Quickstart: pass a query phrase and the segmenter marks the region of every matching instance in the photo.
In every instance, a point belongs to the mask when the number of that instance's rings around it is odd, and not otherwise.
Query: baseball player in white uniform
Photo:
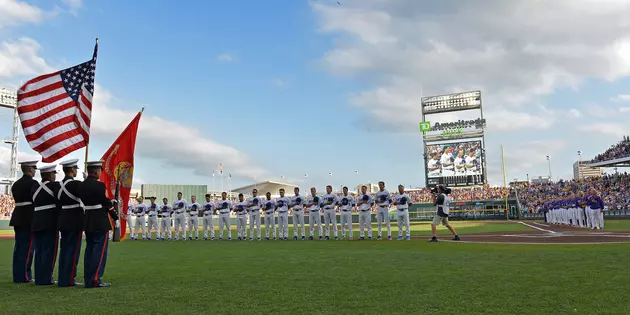
[[[374,203],[371,196],[367,192],[367,186],[361,186],[361,192],[362,194],[358,200],[357,205],[359,208],[359,215],[360,235],[359,239],[364,241],[365,231],[366,226],[367,228],[367,235],[370,240],[372,239],[372,234],[371,215],[372,207]]]
[[[327,184],[326,189],[326,194],[322,197],[322,201],[324,213],[324,225],[326,228],[326,234],[325,239],[329,240],[330,238],[331,223],[334,233],[334,237],[336,241],[338,238],[338,234],[336,212],[336,207],[338,204],[338,197],[332,193],[332,186]]]
[[[189,240],[193,240],[193,233],[194,235],[194,239],[197,240],[199,239],[198,222],[199,214],[199,210],[201,206],[196,200],[196,196],[192,195],[191,198],[191,203],[188,205],[187,210],[188,217],[187,221],[189,236]]]
[[[227,229],[228,240],[231,240],[230,215],[232,208],[232,204],[227,198],[227,192],[222,192],[221,196],[221,200],[217,201],[216,208],[219,212],[219,240],[223,239],[224,226],[226,231]]]
[[[443,153],[440,159],[440,163],[442,168],[442,176],[452,176],[455,174],[454,171],[454,164],[453,166],[454,159],[451,152],[452,148],[445,148]]]
[[[237,230],[238,240],[246,240],[247,236],[247,227],[248,205],[246,201],[244,201],[244,197],[242,193],[238,194],[239,202],[235,206],[235,212],[237,216]]]
[[[385,188],[385,183],[381,181],[378,183],[380,191],[376,193],[376,202],[378,207],[377,211],[378,233],[378,240],[382,240],[382,223],[385,222],[387,229],[388,239],[391,240],[391,227],[389,215],[389,209],[392,201],[389,192]]]
[[[454,161],[455,175],[458,176],[465,176],[466,174],[466,159],[465,159],[463,150],[459,149],[457,152],[457,156]]]
[[[441,172],[441,168],[439,160],[439,155],[437,152],[433,152],[431,156],[431,158],[427,163],[428,173],[428,177],[436,177],[440,176]]]
[[[352,212],[356,204],[354,197],[348,194],[348,187],[342,187],[343,195],[339,202],[340,206],[341,232],[341,236],[344,240],[346,236],[346,231],[348,231],[348,239],[351,240],[353,239],[352,220]]]
[[[306,206],[309,213],[309,240],[314,240],[314,234],[316,225],[319,232],[319,237],[320,241],[323,238],[322,233],[321,215],[320,212],[321,202],[320,197],[316,196],[316,188],[312,187],[310,190],[312,195],[308,197]]]
[[[398,237],[397,240],[403,240],[403,226],[406,230],[406,240],[410,240],[411,232],[410,234],[410,229],[409,214],[408,210],[412,203],[410,196],[404,192],[404,186],[399,184],[398,189],[399,194],[395,198],[393,203],[397,208]]]
[[[472,149],[467,157],[466,155],[465,162],[466,174],[469,175],[478,175],[480,174],[478,165],[475,153]]]
[[[261,198],[257,196],[257,189],[252,189],[252,197],[247,200],[249,214],[250,234],[250,242],[254,237],[254,226],[257,230],[258,239],[260,242],[261,238],[261,234],[260,225],[261,225],[260,218],[260,207],[263,202]]]
[[[204,235],[204,240],[208,240],[208,230],[210,230],[210,234],[211,240],[214,240],[215,236],[214,232],[213,217],[216,208],[215,203],[211,201],[211,197],[210,194],[206,194],[205,197],[206,202],[203,207],[203,212],[202,227]]]
[[[276,208],[278,215],[278,220],[279,240],[288,240],[288,213],[289,205],[291,202],[289,198],[285,196],[285,191],[282,187],[279,191],[280,197],[275,200]]]
[[[138,203],[135,208],[136,218],[134,233],[132,237],[132,239],[137,240],[138,238],[138,233],[139,229],[142,229],[142,239],[146,239],[146,221],[145,216],[147,212],[147,206],[143,203],[144,199],[141,195],[138,199]]]
[[[155,229],[156,233],[156,238],[159,240],[158,214],[158,206],[155,202],[156,197],[150,197],[150,204],[148,207],[148,224],[147,229],[148,233],[147,240],[151,240],[152,238],[152,230]]]
[[[305,198],[299,194],[299,188],[295,186],[294,191],[294,195],[291,199],[290,207],[292,208],[293,214],[294,235],[293,239],[296,240],[298,239],[298,226],[302,227],[301,228],[301,240],[305,240],[305,236],[306,234],[304,224],[304,208]]]
[[[265,235],[265,240],[270,240],[270,230],[274,229],[273,230],[273,239],[276,240],[277,230],[276,232],[275,217],[275,210],[276,206],[275,202],[271,198],[271,193],[267,191],[266,195],[266,199],[264,202],[264,212],[265,216],[264,219],[265,230],[266,228]]]
[[[178,191],[177,197],[178,199],[173,203],[174,219],[175,236],[175,240],[178,240],[180,235],[180,227],[183,234],[183,240],[186,240],[186,218],[185,211],[187,207],[187,201],[182,198],[182,193]]]
[[[159,208],[160,224],[160,230],[158,236],[159,239],[163,241],[168,233],[168,240],[170,241],[172,237],[171,222],[172,206],[168,202],[168,198],[163,198],[163,205]]]
[[[129,230],[129,236],[132,237],[135,224],[133,221],[135,209],[135,207],[131,201],[131,198],[130,201],[128,203],[128,207],[126,219],[127,223],[127,227]]]

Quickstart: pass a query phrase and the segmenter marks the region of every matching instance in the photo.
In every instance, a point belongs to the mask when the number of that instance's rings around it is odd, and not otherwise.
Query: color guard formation
[[[220,200],[212,203],[210,194],[205,196],[206,201],[203,206],[196,202],[196,196],[191,196],[191,203],[187,202],[180,191],[171,205],[165,197],[160,205],[156,205],[153,197],[150,205],[143,204],[143,198],[139,198],[139,204],[134,207],[130,205],[127,218],[128,224],[135,215],[135,225],[130,227],[131,239],[151,240],[151,234],[146,232],[145,225],[149,228],[160,226],[157,232],[157,240],[179,240],[181,235],[181,240],[199,240],[198,219],[202,218],[202,228],[204,240],[215,240],[215,232],[213,216],[218,216],[218,240],[232,239],[230,216],[233,212],[237,218],[236,240],[262,240],[261,223],[265,225],[265,240],[289,240],[288,217],[290,210],[293,216],[293,240],[306,240],[304,216],[309,215],[309,240],[352,239],[352,212],[359,212],[360,240],[365,239],[367,229],[367,238],[372,240],[371,212],[376,210],[378,226],[378,239],[383,239],[383,224],[387,230],[387,239],[392,240],[391,227],[388,213],[391,206],[395,206],[397,210],[397,220],[399,229],[398,240],[410,240],[410,227],[408,210],[412,203],[410,196],[406,194],[402,185],[398,185],[398,193],[393,199],[385,188],[385,182],[379,182],[379,190],[374,199],[367,191],[367,187],[363,186],[357,199],[348,193],[348,187],[343,187],[343,195],[339,196],[332,193],[332,186],[326,186],[326,194],[318,197],[316,187],[311,188],[309,196],[301,196],[299,187],[294,189],[294,196],[286,197],[284,189],[279,190],[279,198],[271,199],[271,193],[267,192],[264,197],[259,196],[257,189],[252,189],[252,197],[245,200],[243,194],[239,194],[238,201],[233,203],[227,199],[227,193],[223,192]],[[340,213],[341,232],[338,229],[337,212]],[[321,220],[322,214],[324,218],[325,236]],[[246,230],[249,220],[249,236]],[[173,220],[174,231],[170,228]],[[149,224],[145,224],[148,216]]]
[[[23,176],[12,185],[12,193],[16,202],[10,224],[15,229],[15,244],[13,256],[13,282],[18,283],[33,282],[37,285],[57,285],[63,287],[82,285],[86,288],[109,287],[110,283],[104,283],[101,279],[104,273],[107,259],[108,235],[113,226],[113,222],[118,219],[117,214],[113,209],[113,202],[106,197],[105,184],[99,181],[103,161],[87,162],[87,178],[82,182],[75,180],[78,170],[78,159],[61,162],[65,178],[60,182],[56,181],[56,165],[49,165],[38,169],[42,179],[40,183],[32,178],[37,170],[37,161],[28,161],[20,163]],[[81,251],[84,232],[86,243],[84,254],[84,283],[77,282],[75,278]],[[57,282],[53,277],[57,256],[59,256]],[[31,272],[33,262],[35,271],[34,276]]]

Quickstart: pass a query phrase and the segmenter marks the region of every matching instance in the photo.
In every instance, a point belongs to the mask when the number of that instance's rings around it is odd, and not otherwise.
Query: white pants
[[[301,228],[301,236],[304,237],[306,235],[304,223],[304,211],[302,210],[293,210],[293,218],[294,234],[293,232],[294,237],[298,237],[298,224]]]
[[[604,229],[604,212],[600,210],[599,213],[599,223],[600,229]]]
[[[585,210],[586,224],[586,228],[592,229],[595,225],[592,219],[592,211],[588,205]]]
[[[260,213],[258,209],[256,210],[252,210],[249,215],[250,233],[250,239],[254,239],[254,228],[255,226],[257,230],[257,234],[259,239],[261,238],[261,232],[260,228],[261,224],[260,217]]]
[[[210,237],[214,239],[215,233],[214,234],[213,216],[210,214],[208,214],[203,216],[202,227],[204,235],[204,238],[208,239],[208,229],[210,232]]]
[[[199,227],[198,219],[198,215],[190,215],[187,219],[187,223],[188,227],[189,235],[192,239],[192,237],[198,238],[199,236],[198,225]]]
[[[341,225],[341,235],[344,239],[346,235],[346,231],[348,232],[348,236],[351,240],[353,236],[352,225],[352,212],[349,210],[342,210],[341,213],[340,217]]]
[[[589,212],[590,222],[591,223],[590,228],[596,228],[601,229],[600,221],[601,209],[590,209],[590,207],[588,208]]]
[[[316,225],[319,232],[318,232],[320,237],[322,237],[322,232],[321,215],[319,210],[310,210],[309,213],[309,236],[314,237],[314,233]]]
[[[247,214],[239,214],[237,220],[237,233],[238,237],[245,239],[247,236]]]
[[[406,236],[411,236],[410,229],[409,214],[407,209],[403,209],[405,210],[398,210],[397,213],[398,232],[398,236],[401,237],[403,236],[403,227],[405,227],[406,231]]]
[[[228,239],[232,239],[231,238],[230,219],[230,215],[229,211],[228,213],[220,213],[219,216],[219,240],[223,238],[224,227],[226,231],[227,230]]]
[[[148,233],[148,238],[150,239],[152,236],[152,230],[155,229],[156,233],[158,236],[159,238],[158,227],[158,220],[157,215],[153,215],[155,216],[149,216],[148,219],[148,225],[147,229]]]
[[[265,213],[264,219],[264,223],[266,231],[265,234],[267,239],[268,238],[270,237],[270,230],[273,229],[273,237],[276,238],[276,233],[277,233],[276,229],[275,218],[273,211],[269,213]]]
[[[127,227],[129,230],[129,234],[132,238],[134,234],[134,225],[135,227],[133,220],[133,216],[129,215],[126,217],[127,223]]]
[[[136,216],[135,226],[134,231],[133,238],[137,238],[139,229],[142,229],[142,237],[143,239],[146,238],[146,229],[145,225],[146,223],[146,219],[144,215],[140,216]]]
[[[175,240],[179,239],[180,233],[180,226],[183,234],[183,238],[185,241],[187,235],[186,230],[186,218],[184,213],[180,213],[182,214],[176,214],[175,213],[174,218]]]
[[[167,236],[166,234],[168,233],[168,239],[171,239],[172,235],[171,224],[171,220],[170,216],[166,217],[162,217],[160,221],[160,232],[158,236],[158,237],[163,239]]]
[[[338,237],[338,233],[337,222],[336,213],[334,209],[329,209],[331,210],[325,210],[324,213],[324,225],[326,228],[326,236],[328,237],[330,236],[331,224],[334,232],[334,237],[336,238]]]
[[[360,237],[364,237],[365,236],[364,232],[364,228],[367,227],[367,235],[370,239],[372,236],[371,215],[371,210],[367,210],[365,211],[361,210],[359,214],[360,236]]]
[[[388,237],[391,237],[391,226],[389,217],[388,212],[389,209],[386,207],[378,207],[377,215],[378,229],[378,237],[382,237],[382,223],[385,222],[387,227],[387,233]]]
[[[583,228],[586,223],[586,222],[583,221],[587,218],[584,218],[584,209],[580,208],[577,208],[577,214],[578,226]]]
[[[278,222],[279,238],[287,238],[289,237],[288,232],[288,212],[286,211],[279,211],[278,214]]]

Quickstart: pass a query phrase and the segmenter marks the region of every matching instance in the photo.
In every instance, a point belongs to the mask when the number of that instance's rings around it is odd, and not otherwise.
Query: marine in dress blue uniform
[[[20,163],[21,169],[23,176],[12,185],[11,192],[15,202],[15,207],[10,220],[10,226],[14,227],[15,239],[15,243],[13,252],[12,275],[14,283],[24,283],[33,282],[32,274],[31,270],[34,250],[33,243],[33,238],[31,228],[34,212],[31,188],[38,183],[33,179],[37,166],[37,161],[25,161]]]
[[[66,287],[80,285],[75,279],[82,246],[83,229],[85,224],[85,216],[81,201],[78,197],[78,192],[81,182],[74,179],[77,175],[78,171],[78,159],[61,162],[65,176],[61,182],[57,197],[61,205],[61,209],[58,226],[61,236],[59,255],[58,278],[58,285]]]
[[[35,251],[34,259],[35,271],[35,285],[51,285],[56,283],[53,279],[54,268],[57,258],[58,245],[59,239],[58,222],[61,206],[57,198],[60,187],[60,183],[56,181],[56,165],[50,165],[40,169],[40,174],[42,178],[41,182],[31,188],[32,192],[34,207],[34,211],[32,227]]]
[[[118,215],[113,208],[113,201],[107,198],[105,184],[99,181],[102,169],[103,161],[87,162],[88,177],[81,184],[79,190],[79,197],[82,201],[84,205],[86,222],[85,226],[86,246],[84,257],[84,272],[85,288],[110,287],[111,283],[105,283],[101,280],[106,266],[108,251],[109,231],[113,229],[113,224],[112,220],[118,220]]]

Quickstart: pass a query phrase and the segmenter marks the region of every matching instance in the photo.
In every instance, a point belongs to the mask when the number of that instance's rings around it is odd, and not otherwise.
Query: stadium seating
[[[594,163],[600,162],[622,158],[630,157],[630,136],[624,136],[622,140],[616,144],[612,146],[603,153],[598,155],[590,161]]]

